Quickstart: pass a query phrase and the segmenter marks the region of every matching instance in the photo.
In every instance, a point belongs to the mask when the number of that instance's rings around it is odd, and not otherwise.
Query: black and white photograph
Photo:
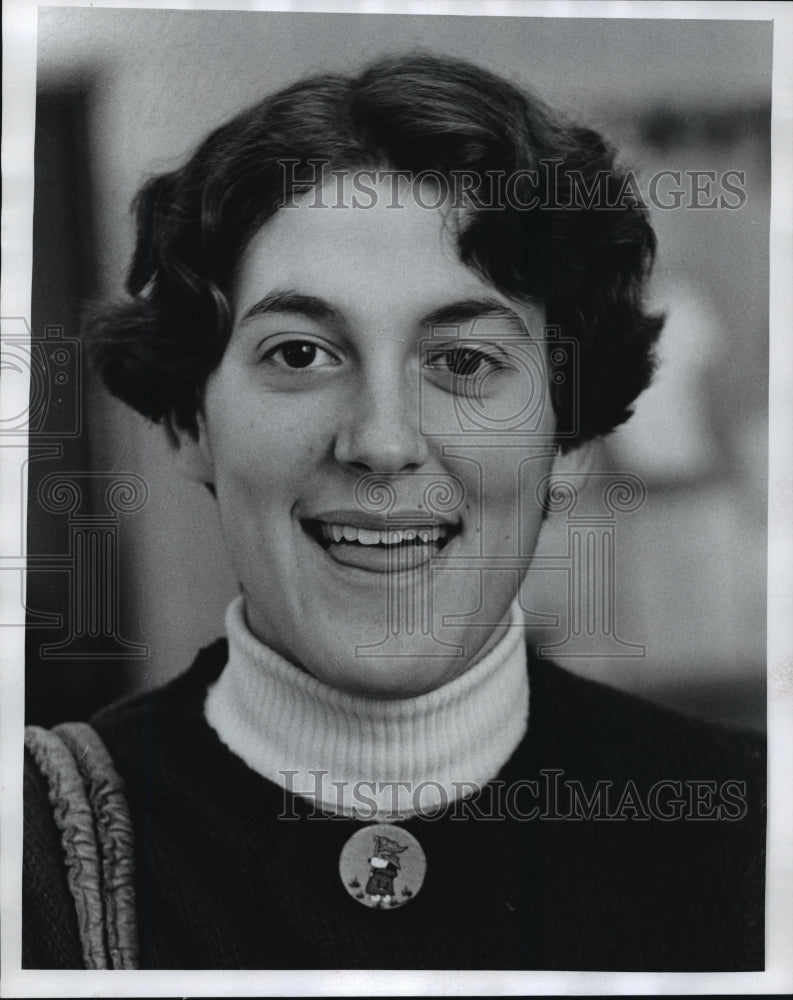
[[[3,989],[6,995],[302,995],[787,992],[793,985],[790,951],[792,648],[791,180],[793,4],[341,3],[10,3],[4,9],[3,239],[1,459],[3,468]]]

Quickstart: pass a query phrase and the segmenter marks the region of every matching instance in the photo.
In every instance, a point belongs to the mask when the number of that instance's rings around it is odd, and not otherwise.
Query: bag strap
[[[123,783],[102,740],[90,726],[84,723],[64,723],[51,731],[35,726],[25,727],[25,743],[49,785],[49,796],[65,854],[68,884],[75,903],[85,967],[91,969],[134,969],[138,967],[136,917],[134,891],[134,862],[132,825]]]

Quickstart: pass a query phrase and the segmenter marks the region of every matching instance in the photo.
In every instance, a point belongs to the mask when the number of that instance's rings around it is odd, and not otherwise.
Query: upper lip
[[[435,516],[425,510],[407,509],[390,511],[386,514],[376,514],[355,509],[334,509],[306,515],[300,518],[305,521],[318,521],[330,524],[381,531],[399,526],[409,526],[413,525],[421,527],[446,525],[452,528],[460,523],[453,519],[446,519]]]

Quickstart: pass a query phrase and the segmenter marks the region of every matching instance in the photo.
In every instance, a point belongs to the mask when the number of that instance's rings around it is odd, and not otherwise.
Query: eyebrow
[[[527,334],[527,327],[520,315],[498,299],[485,296],[459,300],[442,306],[426,314],[420,321],[420,326],[428,328],[458,326],[479,318],[505,318],[517,334]],[[274,290],[252,305],[245,313],[241,320],[243,324],[252,318],[275,313],[295,313],[314,320],[341,322],[344,318],[342,312],[323,298],[291,290]]]
[[[317,320],[329,320],[338,321],[342,319],[342,315],[340,311],[322,298],[297,292],[292,290],[275,290],[265,296],[250,307],[241,319],[241,324],[255,317],[275,313],[293,313]]]
[[[443,306],[426,315],[421,323],[428,327],[444,327],[460,325],[481,318],[506,319],[516,333],[524,334],[528,333],[526,324],[520,315],[500,300],[486,296],[479,298],[471,298],[458,301]]]

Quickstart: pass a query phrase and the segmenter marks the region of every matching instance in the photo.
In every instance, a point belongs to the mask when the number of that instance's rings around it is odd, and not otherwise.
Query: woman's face
[[[554,417],[547,398],[542,308],[509,300],[457,258],[453,227],[429,196],[401,187],[397,208],[389,182],[371,208],[351,207],[347,183],[342,207],[317,207],[315,194],[279,212],[256,235],[240,260],[233,292],[235,319],[229,346],[207,384],[197,440],[182,435],[181,464],[189,476],[214,483],[224,536],[233,566],[245,594],[249,626],[271,647],[321,680],[347,691],[376,698],[423,694],[462,673],[501,635],[542,521],[534,489],[551,466]],[[324,201],[339,205],[337,184]]]

